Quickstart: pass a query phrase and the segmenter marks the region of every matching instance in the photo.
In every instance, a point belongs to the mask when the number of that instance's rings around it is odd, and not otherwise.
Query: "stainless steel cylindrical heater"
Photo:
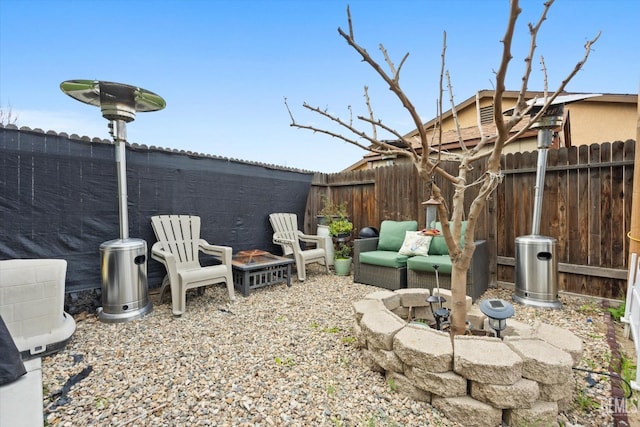
[[[538,150],[534,206],[531,235],[516,237],[515,242],[515,292],[513,297],[514,301],[527,305],[545,308],[559,309],[563,305],[558,299],[558,279],[557,240],[552,237],[540,236],[540,227],[544,185],[548,150],[553,142],[554,128],[560,127],[564,118],[564,105],[570,103],[602,95],[598,94],[575,94],[556,97],[552,103],[541,117],[530,128],[538,130],[537,146]],[[546,98],[535,99],[530,112],[532,119],[541,109],[545,105]]]
[[[559,309],[562,305],[558,298],[558,283],[556,250],[557,239],[540,235],[540,226],[546,165],[548,149],[553,143],[553,129],[559,126],[563,117],[563,104],[550,106],[543,117],[531,126],[538,129],[537,147],[538,151],[533,215],[531,235],[516,237],[515,242],[515,292],[513,296],[514,301],[527,305],[545,308]],[[541,108],[532,107],[532,116]]]
[[[100,244],[101,260],[102,306],[98,310],[98,316],[101,321],[111,323],[130,321],[142,317],[153,309],[148,296],[147,271],[147,244],[143,239],[129,238],[127,201],[126,158],[126,123],[134,121],[136,112],[145,112],[161,110],[166,106],[165,101],[158,95],[146,90],[125,84],[91,80],[71,80],[63,82],[60,86],[63,92],[79,101],[101,108],[103,117],[109,120],[109,130],[114,139],[118,190],[120,238]]]

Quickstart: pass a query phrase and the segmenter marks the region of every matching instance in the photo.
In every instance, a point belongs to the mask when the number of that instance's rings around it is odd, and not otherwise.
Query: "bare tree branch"
[[[350,10],[347,6],[348,34],[338,27],[338,33],[387,84],[389,88],[410,116],[415,126],[415,139],[405,136],[375,117],[367,85],[364,94],[368,117],[356,115],[357,123],[353,123],[353,111],[349,105],[350,120],[346,122],[327,111],[304,103],[303,107],[326,118],[349,132],[350,137],[339,133],[296,122],[285,98],[285,103],[291,119],[291,126],[331,136],[371,152],[381,154],[393,154],[410,158],[417,170],[421,180],[430,184],[435,198],[442,202],[437,211],[452,262],[452,335],[464,333],[465,325],[465,304],[466,275],[475,247],[474,243],[475,229],[478,219],[484,211],[487,200],[501,182],[500,159],[504,146],[520,138],[543,114],[576,74],[581,70],[600,34],[586,43],[583,57],[553,93],[549,94],[546,66],[541,56],[542,71],[544,78],[544,101],[541,109],[515,132],[511,131],[532,111],[533,101],[526,102],[527,91],[538,34],[554,0],[546,1],[537,23],[528,25],[530,41],[516,103],[509,118],[503,116],[503,99],[508,68],[512,58],[512,46],[517,21],[521,11],[518,0],[510,0],[510,9],[505,32],[502,42],[503,46],[499,66],[495,74],[495,86],[493,98],[493,115],[496,132],[485,132],[481,120],[479,95],[476,94],[477,125],[480,137],[479,142],[470,148],[466,146],[455,104],[450,73],[445,70],[445,56],[447,48],[446,32],[444,32],[438,96],[436,100],[437,119],[430,130],[425,127],[416,109],[400,86],[400,72],[408,57],[408,53],[404,55],[397,69],[383,45],[378,46],[389,69],[388,73],[355,40]],[[443,97],[445,76],[450,100],[452,118],[461,149],[458,153],[446,153],[443,149]],[[486,158],[485,174],[473,182],[467,182],[472,163]],[[450,206],[444,199],[441,188],[432,180],[435,172],[444,180],[441,185],[452,185],[454,190]],[[456,158],[459,163],[457,176],[447,173],[440,166],[444,156]],[[464,209],[466,190],[477,186],[477,195],[472,201],[466,216]],[[394,141],[380,139],[378,131],[383,131],[395,137]],[[463,218],[466,222],[464,247],[460,248]],[[371,134],[358,129],[357,124],[371,126]]]
[[[377,128],[375,124],[373,123],[374,121],[374,116],[368,92],[368,88],[366,85],[364,88],[364,93],[365,101],[369,114],[370,119],[372,123],[372,138],[377,141]]]
[[[458,117],[453,94],[453,88],[451,83],[450,76],[449,72],[447,70],[446,74],[448,91],[449,91],[449,98],[451,106],[452,115],[458,138],[461,148],[464,152],[468,151],[462,136]]]

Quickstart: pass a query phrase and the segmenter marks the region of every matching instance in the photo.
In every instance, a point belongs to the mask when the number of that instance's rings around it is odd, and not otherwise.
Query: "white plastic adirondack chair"
[[[315,235],[307,235],[298,230],[297,215],[292,213],[273,213],[269,215],[270,222],[274,231],[273,238],[273,243],[280,245],[284,256],[293,256],[295,260],[298,277],[300,281],[306,280],[306,265],[312,263],[319,263],[324,264],[328,274],[329,272],[327,253],[325,247],[326,238]],[[300,242],[311,243],[315,244],[316,248],[306,249],[302,249]]]
[[[151,221],[154,232],[158,241],[152,247],[152,258],[164,264],[167,274],[164,278],[160,292],[161,298],[167,285],[170,284],[173,314],[177,316],[182,315],[186,309],[186,293],[188,289],[220,283],[226,284],[231,302],[235,300],[234,286],[232,278],[232,247],[212,245],[205,240],[200,238],[200,228],[201,224],[199,216],[181,215],[160,215],[151,217]],[[202,267],[199,261],[199,251],[217,257],[222,264]]]

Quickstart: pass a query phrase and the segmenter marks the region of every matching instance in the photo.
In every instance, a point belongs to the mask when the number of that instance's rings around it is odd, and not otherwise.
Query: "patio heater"
[[[102,307],[98,308],[98,316],[101,321],[111,323],[130,321],[142,317],[153,309],[148,297],[147,274],[147,245],[144,240],[129,237],[127,202],[126,157],[126,123],[134,121],[136,112],[145,112],[161,110],[166,106],[165,101],[159,96],[149,91],[125,84],[92,80],[70,80],[60,83],[61,90],[74,99],[101,108],[103,117],[110,121],[108,126],[115,143],[115,154],[118,189],[120,238],[100,244],[101,263]]]
[[[562,304],[558,299],[558,281],[557,238],[539,235],[548,149],[552,145],[554,130],[562,124],[565,104],[600,95],[596,94],[558,96],[539,120],[532,125],[530,129],[538,129],[537,144],[538,149],[533,214],[531,235],[520,236],[515,239],[515,292],[512,300],[522,304],[542,308],[560,309]],[[536,100],[530,111],[531,118],[535,116],[545,103],[545,98]]]

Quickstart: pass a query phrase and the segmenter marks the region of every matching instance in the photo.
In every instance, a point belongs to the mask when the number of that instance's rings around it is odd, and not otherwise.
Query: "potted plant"
[[[348,218],[348,213],[346,207],[346,201],[339,204],[332,203],[327,196],[321,196],[322,205],[323,205],[322,209],[318,212],[317,219],[317,225],[329,225],[332,221],[343,218]]]
[[[351,247],[344,243],[339,243],[335,249],[334,254],[334,267],[336,275],[345,276],[350,275],[351,264],[352,260],[351,253]]]
[[[341,218],[332,220],[329,224],[329,233],[331,237],[338,241],[348,240],[351,235],[353,228],[353,224],[348,218],[344,217],[339,217]]]

